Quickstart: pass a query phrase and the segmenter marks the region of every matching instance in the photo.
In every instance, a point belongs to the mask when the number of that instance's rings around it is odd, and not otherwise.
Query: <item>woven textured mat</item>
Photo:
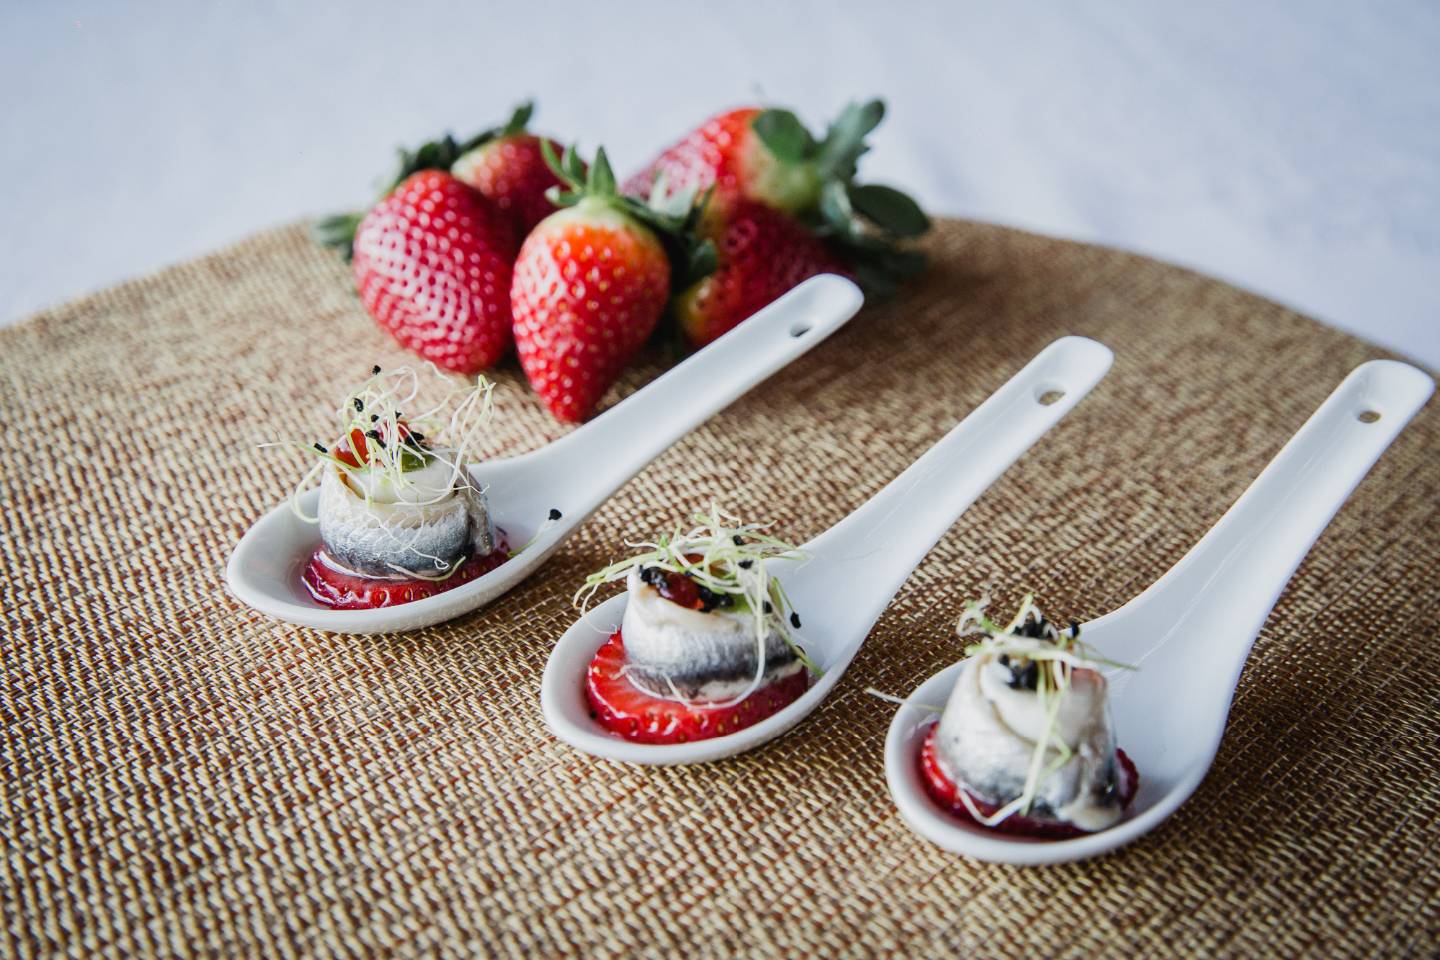
[[[1440,942],[1437,577],[1440,561],[1440,413],[1432,403],[1381,460],[1299,570],[1254,647],[1216,764],[1194,798],[1154,834],[1102,860],[1028,870],[968,862],[936,850],[904,827],[884,786],[881,744],[895,707],[862,693],[868,685],[901,694],[959,655],[952,618],[985,581],[1040,591],[1049,609],[1085,620],[1118,606],[1174,562],[1209,526],[1346,373],[1377,350],[1224,284],[1132,255],[951,221],[930,240],[936,268],[901,299],[865,310],[845,330],[684,440],[617,494],[542,572],[484,612],[404,636],[353,639],[270,622],[232,600],[221,586],[224,560],[249,521],[284,498],[301,465],[253,448],[263,438],[320,435],[333,394],[370,368],[407,360],[362,314],[343,268],[289,227],[0,331],[3,661],[3,953],[10,955],[254,954],[796,955],[1433,954]],[[1118,352],[1110,377],[957,523],[904,588],[831,698],[796,731],[746,756],[694,768],[638,769],[591,759],[559,744],[543,730],[537,688],[550,644],[574,618],[568,599],[584,573],[618,555],[622,536],[654,531],[713,499],[804,541],[871,495],[1049,341],[1068,332],[1098,337]],[[501,370],[493,451],[519,452],[559,433],[510,366]]]

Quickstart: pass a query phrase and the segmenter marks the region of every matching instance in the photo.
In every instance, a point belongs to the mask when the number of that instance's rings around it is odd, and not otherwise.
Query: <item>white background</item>
[[[497,121],[523,96],[539,98],[538,127],[589,147],[603,141],[622,170],[632,168],[718,108],[759,99],[791,105],[817,126],[849,98],[883,94],[892,109],[862,170],[867,177],[909,187],[930,209],[1134,249],[1213,273],[1440,367],[1440,5],[1430,0],[1377,3],[1142,2],[934,4],[735,2],[438,3],[38,2],[0,0],[0,322],[215,248],[260,228],[365,202],[397,143],[417,141],[448,127],[463,135]]]

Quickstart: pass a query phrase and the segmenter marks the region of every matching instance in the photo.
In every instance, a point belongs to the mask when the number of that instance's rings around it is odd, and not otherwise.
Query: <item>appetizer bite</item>
[[[492,385],[482,377],[475,385],[450,389],[434,407],[410,418],[401,410],[420,399],[420,378],[410,367],[384,373],[377,365],[367,380],[349,394],[337,412],[338,431],[331,443],[295,444],[317,460],[298,486],[291,504],[304,521],[318,523],[322,544],[305,563],[300,577],[310,595],[322,605],[345,609],[367,609],[416,601],[459,586],[501,565],[509,551],[493,525],[484,491],[473,482],[467,468],[478,433],[490,416]],[[317,516],[307,516],[298,506],[298,494],[318,478],[321,486]],[[444,430],[454,445],[437,445],[427,434]]]
[[[1062,630],[1047,621],[1028,595],[1013,621],[1001,628],[985,617],[985,600],[967,605],[956,627],[960,637],[979,634],[985,639],[966,647],[966,657],[943,713],[924,740],[920,758],[921,776],[932,799],[956,816],[999,831],[1054,840],[1106,829],[1118,822],[1138,790],[1136,767],[1117,746],[1107,698],[1107,683],[1098,666],[1120,666],[1101,659],[1080,642],[1078,623]]]
[[[592,574],[575,598],[581,611],[604,584],[624,580],[629,597],[621,625],[597,652],[587,674],[586,694],[594,718],[607,729],[631,741],[659,744],[685,742],[728,734],[766,719],[800,697],[818,671],[793,636],[802,624],[779,582],[767,570],[768,560],[802,557],[799,550],[764,533],[761,525],[743,524],[712,507],[709,514],[694,517],[695,529],[632,545],[646,551]]]

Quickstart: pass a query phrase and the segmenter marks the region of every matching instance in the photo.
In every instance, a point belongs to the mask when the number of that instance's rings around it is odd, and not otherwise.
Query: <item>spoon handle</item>
[[[620,487],[676,441],[837,330],[859,310],[864,298],[857,285],[842,277],[826,273],[803,282],[735,328],[582,427],[535,452],[494,465],[494,472],[503,482],[512,474],[534,491],[536,485],[553,486],[556,502],[568,503],[577,516],[587,516]]]
[[[812,609],[825,604],[825,597],[844,597],[846,615],[852,624],[872,624],[921,560],[959,516],[1019,458],[1089,392],[1107,372],[1114,357],[1109,349],[1096,341],[1070,336],[1053,342],[894,480],[853,513],[804,547],[814,559],[797,571],[795,596],[814,591],[817,596],[805,598]]]
[[[1178,631],[1192,613],[1203,613],[1207,644],[1235,637],[1230,686],[1236,678],[1260,629],[1297,566],[1366,473],[1433,392],[1434,382],[1420,370],[1400,362],[1380,360],[1363,364],[1349,374],[1206,535],[1150,588],[1111,616],[1132,629],[1158,636]],[[1213,657],[1221,652],[1211,647],[1207,653]]]

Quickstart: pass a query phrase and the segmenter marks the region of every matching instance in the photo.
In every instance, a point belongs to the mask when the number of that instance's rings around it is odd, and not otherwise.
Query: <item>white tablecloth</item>
[[[0,321],[203,252],[262,227],[364,202],[396,145],[451,127],[464,134],[496,121],[522,96],[539,98],[539,127],[590,146],[604,141],[619,166],[631,168],[718,107],[756,100],[793,104],[816,125],[852,96],[884,95],[892,109],[863,168],[868,178],[907,185],[932,209],[1138,250],[1227,278],[1376,341],[1440,366],[1440,6],[1430,0],[1370,4],[1304,2],[963,4],[613,2],[608,4],[101,2],[0,2]]]

